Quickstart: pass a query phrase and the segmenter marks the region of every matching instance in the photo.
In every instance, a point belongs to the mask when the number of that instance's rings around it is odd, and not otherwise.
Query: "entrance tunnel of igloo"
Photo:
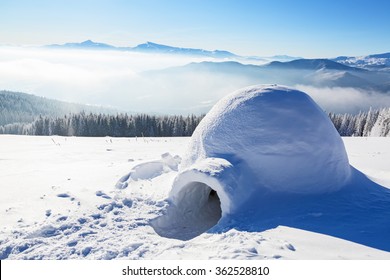
[[[221,218],[223,214],[227,214],[230,210],[229,209],[230,200],[219,181],[205,174],[200,170],[190,170],[187,172],[183,172],[175,181],[171,192],[170,199],[171,203],[167,209],[165,214],[153,220],[151,224],[154,229],[160,236],[182,240],[189,240],[205,232],[217,224]]]
[[[182,189],[178,195],[179,203],[167,210],[167,214],[157,219],[153,222],[153,226],[156,232],[161,236],[169,238],[173,238],[183,240],[189,240],[201,234],[217,224],[221,217],[222,213],[218,193],[209,186],[200,182],[192,182],[182,188]]]
[[[300,195],[318,195],[336,192],[342,189],[350,179],[351,170],[345,148],[340,136],[327,116],[307,94],[290,88],[274,85],[263,85],[246,88],[235,92],[222,99],[214,106],[197,127],[192,136],[169,196],[170,205],[167,209],[166,214],[152,221],[153,228],[161,236],[186,240],[197,236],[225,220],[220,218],[237,215],[251,207],[254,212],[258,211],[258,205],[262,203],[264,192],[283,195],[289,194]]]

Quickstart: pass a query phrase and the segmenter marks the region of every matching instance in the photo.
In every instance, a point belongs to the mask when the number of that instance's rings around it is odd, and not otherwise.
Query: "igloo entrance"
[[[183,240],[189,240],[203,233],[218,223],[222,215],[221,202],[217,192],[205,183],[194,181],[195,182],[190,182],[181,188],[177,195],[176,203],[169,207],[166,214],[152,221],[151,225],[160,236]]]

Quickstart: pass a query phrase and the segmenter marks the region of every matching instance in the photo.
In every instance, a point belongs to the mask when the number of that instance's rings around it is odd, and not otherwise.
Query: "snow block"
[[[217,192],[221,202],[222,216],[238,211],[249,197],[260,196],[264,192],[306,194],[318,194],[338,191],[347,183],[351,175],[351,167],[341,138],[328,117],[316,103],[304,92],[277,85],[260,85],[246,88],[235,92],[219,101],[210,111],[195,130],[180,168],[180,172],[174,181],[170,196],[172,203],[177,206],[189,205],[181,200],[187,199],[188,187],[197,187],[193,182],[198,182],[206,185]]]

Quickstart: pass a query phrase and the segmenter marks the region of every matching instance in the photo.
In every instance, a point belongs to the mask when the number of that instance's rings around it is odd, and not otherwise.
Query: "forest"
[[[137,114],[120,113],[114,110],[101,107],[75,104],[54,100],[18,92],[0,91],[0,134],[39,135],[82,136],[143,137],[165,137],[190,136],[204,116],[189,115],[185,116],[179,115],[167,115]],[[390,136],[390,107],[380,109],[372,109],[354,114],[345,114],[327,113],[330,119],[341,136]]]
[[[100,136],[125,137],[161,137],[184,136],[191,136],[196,127],[199,123],[203,116],[190,115],[185,117],[179,115],[171,116],[160,116],[141,114],[134,115],[122,114],[111,115],[81,112],[77,114],[71,114],[60,117],[39,116],[36,120],[30,123],[16,123],[0,126],[0,134],[40,135],[80,136],[91,136],[95,137]]]
[[[64,115],[63,117],[39,116],[33,121],[24,123],[17,122],[0,126],[0,134],[41,135],[82,136],[91,136],[95,137],[100,136],[125,137],[164,137],[191,136],[197,126],[204,116],[189,115],[187,116],[176,115],[172,116],[163,116],[143,114],[127,115],[129,114],[116,114],[88,113],[82,112],[80,113]],[[382,109],[371,109],[366,112],[360,112],[357,114],[339,114],[329,113],[328,116],[341,136],[390,136],[390,108],[384,108]]]
[[[356,114],[339,114],[329,113],[329,116],[335,127],[341,136],[365,136],[363,137],[371,136],[378,137],[385,136],[390,137],[390,108],[383,108],[381,109],[371,109],[367,111]]]

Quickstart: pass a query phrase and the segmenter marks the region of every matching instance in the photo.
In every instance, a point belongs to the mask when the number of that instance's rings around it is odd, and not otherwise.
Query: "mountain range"
[[[213,51],[201,49],[193,48],[186,48],[171,46],[149,42],[143,43],[138,45],[134,47],[118,47],[111,45],[103,43],[94,42],[90,40],[88,40],[78,43],[53,44],[44,46],[44,47],[60,49],[78,49],[101,50],[109,50],[128,51],[145,53],[168,54],[180,55],[197,56],[216,58],[223,59],[243,59],[257,61],[270,61],[274,60],[287,61],[297,59],[300,57],[295,57],[284,55],[278,55],[271,57],[243,56],[241,56],[225,50],[213,50]]]
[[[171,46],[149,42],[143,43],[133,47],[118,47],[104,43],[94,42],[90,40],[88,40],[78,43],[53,44],[44,46],[44,47],[61,49],[78,49],[101,50],[112,50],[138,52],[145,53],[168,54],[179,55],[198,56],[222,59],[228,59],[241,61],[268,62],[277,61],[281,62],[296,61],[293,63],[282,66],[285,68],[288,67],[301,69],[302,68],[307,68],[308,64],[319,65],[319,69],[324,68],[318,64],[325,63],[324,67],[329,69],[332,62],[335,62],[345,66],[369,70],[382,71],[390,71],[390,52],[386,53],[361,56],[340,56],[335,58],[321,59],[312,59],[306,60],[300,57],[297,57],[285,55],[277,55],[269,57],[253,56],[241,56],[225,50],[212,50],[214,51],[194,48],[186,48]],[[342,69],[341,65],[332,64],[340,70],[351,70],[348,68]]]
[[[188,55],[197,56],[201,56],[219,58],[235,58],[239,57],[239,56],[230,52],[222,50],[218,50],[210,51],[201,49],[189,48],[183,48],[170,46],[148,42],[138,45],[134,47],[118,47],[111,45],[103,43],[99,43],[89,40],[79,43],[67,43],[60,45],[57,44],[45,46],[51,48],[85,49],[108,50],[132,51],[137,52],[149,53],[172,54]]]
[[[80,43],[67,43],[60,45],[61,44],[57,44],[47,45],[43,47],[56,48],[61,48],[80,49],[117,49],[119,48],[108,44],[102,43],[94,42],[90,40],[87,40]]]
[[[192,63],[182,66],[154,71],[149,71],[143,74],[154,80],[169,80],[169,76],[174,76],[176,84],[181,78],[184,82],[190,75],[194,78],[207,77],[215,83],[226,81],[229,83],[235,83],[232,81],[240,81],[239,87],[253,84],[272,83],[294,86],[299,84],[320,87],[346,87],[377,91],[385,93],[390,92],[390,71],[377,71],[348,66],[328,59],[301,59],[286,62],[280,62],[276,61],[263,65],[248,65],[233,61],[223,62],[208,62]]]

